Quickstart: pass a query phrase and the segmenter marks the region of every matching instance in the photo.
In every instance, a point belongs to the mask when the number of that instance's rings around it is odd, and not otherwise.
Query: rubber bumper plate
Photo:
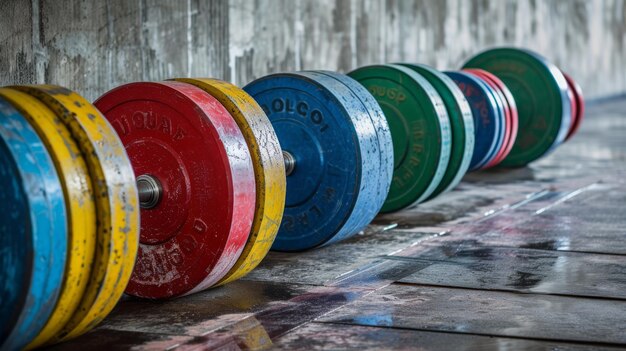
[[[569,90],[569,94],[571,94],[571,99],[573,99],[572,114],[572,121],[571,126],[566,137],[566,140],[569,140],[572,136],[576,134],[580,127],[584,118],[585,104],[582,88],[580,86],[572,77],[564,73],[564,77],[565,77],[568,83]]]
[[[358,82],[347,75],[329,71],[313,71],[316,73],[323,74],[333,78],[341,82],[353,92],[355,97],[361,102],[369,114],[375,129],[376,135],[379,145],[379,150],[378,154],[380,161],[380,176],[375,192],[376,199],[370,210],[375,215],[360,229],[364,229],[380,210],[384,203],[390,188],[393,176],[394,159],[393,158],[393,144],[390,129],[381,107],[372,95]],[[374,158],[377,155],[369,155]]]
[[[378,185],[379,145],[374,126],[367,111],[345,86],[325,75],[302,72],[271,75],[256,80],[243,88],[259,103],[267,114],[275,130],[288,163],[286,204],[282,223],[272,249],[283,251],[300,251],[328,243],[335,237],[345,238],[355,234],[369,216],[363,216],[373,199],[368,195],[371,189],[362,194],[361,190]]]
[[[478,170],[489,162],[496,154],[502,144],[502,127],[503,117],[501,114],[500,103],[495,96],[492,89],[482,80],[470,74],[463,72],[443,72],[447,75],[456,83],[463,93],[468,101],[472,110],[475,127],[475,143],[474,152],[470,165],[469,170]]]
[[[140,245],[136,265],[126,291],[130,295],[148,298],[168,298],[199,291],[215,284],[226,275],[236,262],[246,244],[253,220],[255,201],[255,183],[250,153],[242,133],[228,111],[211,95],[190,84],[175,82],[133,83],[113,89],[98,99],[95,104],[112,124],[125,146],[142,192],[141,229]]]

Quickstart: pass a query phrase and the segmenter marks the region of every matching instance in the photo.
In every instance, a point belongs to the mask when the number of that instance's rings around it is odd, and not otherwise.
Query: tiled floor
[[[113,350],[208,349],[232,350],[272,348],[290,350],[340,349],[503,350],[524,349],[577,350],[626,348],[626,99],[591,105],[580,133],[548,157],[524,169],[491,171],[468,175],[458,189],[416,209],[378,218],[367,232],[341,244],[297,254],[271,253],[259,268],[243,280],[204,293],[165,302],[125,299],[98,329],[57,349]]]

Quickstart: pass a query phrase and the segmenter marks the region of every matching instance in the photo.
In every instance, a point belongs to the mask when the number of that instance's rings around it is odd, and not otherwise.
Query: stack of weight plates
[[[0,239],[0,307],[0,348],[9,350],[35,347],[75,337],[93,328],[109,313],[123,293],[133,268],[138,242],[138,212],[137,193],[130,164],[119,138],[105,119],[89,102],[74,92],[55,86],[16,86],[0,89],[0,178],[4,185],[0,201],[0,230],[3,234]]]

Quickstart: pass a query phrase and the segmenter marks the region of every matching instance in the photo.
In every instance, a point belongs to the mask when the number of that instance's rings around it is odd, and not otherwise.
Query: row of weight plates
[[[3,187],[0,212],[2,263],[0,267],[0,338],[1,348],[8,350],[30,348],[73,338],[93,328],[111,311],[124,291],[132,270],[137,249],[139,216],[135,184],[124,148],[113,129],[92,105],[74,92],[55,86],[16,86],[0,89],[0,171]]]
[[[2,339],[6,348],[33,347],[74,337],[92,328],[111,310],[125,288],[128,294],[148,298],[169,298],[193,293],[240,278],[256,267],[270,250],[299,251],[344,240],[362,231],[379,211],[390,212],[417,205],[455,187],[466,172],[498,166],[523,166],[546,154],[575,133],[583,119],[584,101],[579,86],[540,55],[520,49],[493,49],[471,58],[462,71],[442,72],[421,64],[392,64],[362,67],[346,75],[325,71],[309,71],[265,76],[242,88],[214,79],[178,79],[164,82],[134,83],[115,88],[94,102],[99,111],[74,92],[51,86],[12,87],[0,89],[2,119],[2,173],[8,192],[3,193],[2,229],[16,235],[1,237],[3,254],[2,285]]]

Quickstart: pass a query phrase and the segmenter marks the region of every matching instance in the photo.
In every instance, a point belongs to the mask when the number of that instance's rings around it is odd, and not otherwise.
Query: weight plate
[[[464,71],[474,75],[485,82],[492,90],[495,94],[496,99],[500,102],[502,109],[501,113],[504,118],[502,119],[503,139],[502,145],[497,150],[497,152],[493,159],[481,168],[484,169],[490,168],[501,162],[504,158],[511,139],[512,131],[512,114],[510,106],[506,97],[502,89],[503,84],[499,79],[489,72],[479,69],[464,69]],[[497,79],[500,83],[496,82]]]
[[[540,56],[527,50],[511,48],[499,48],[488,50],[473,57],[465,64],[463,68],[481,68],[494,74],[504,82],[511,92],[517,104],[519,119],[519,129],[516,141],[510,153],[502,162],[501,166],[516,167],[524,166],[551,151],[564,140],[571,120],[569,103],[567,97],[567,83],[561,72],[556,67]]]
[[[497,102],[490,88],[481,80],[469,74],[462,72],[443,72],[454,81],[463,93],[468,101],[472,110],[475,128],[475,142],[474,151],[469,168],[470,171],[479,169],[487,163],[495,154],[498,147],[498,142],[501,119],[499,115]]]
[[[26,119],[37,133],[49,152],[61,182],[65,203],[68,228],[67,235],[67,261],[60,294],[53,312],[45,326],[34,340],[27,347],[34,348],[42,345],[56,335],[69,320],[77,308],[88,281],[91,269],[95,247],[96,220],[93,192],[85,162],[76,144],[65,126],[54,113],[38,100],[31,96],[16,90],[1,88],[0,92],[1,96],[12,104]]]
[[[422,75],[425,79],[429,81],[440,95],[446,107],[450,121],[451,129],[451,154],[447,169],[439,185],[428,199],[432,199],[438,195],[456,187],[468,170],[472,158],[474,147],[474,122],[471,108],[463,93],[455,83],[449,77],[429,66],[418,64],[412,64],[402,63],[402,65],[411,69]]]
[[[509,104],[511,111],[512,130],[511,135],[511,139],[507,147],[503,160],[509,155],[517,139],[519,132],[519,114],[517,104],[514,99],[507,87],[506,90],[511,97],[506,99],[510,102],[514,102]]]
[[[564,73],[565,78],[568,83],[569,89],[573,96],[575,104],[575,113],[572,113],[573,116],[571,126],[568,132],[566,139],[567,140],[576,134],[582,123],[584,116],[585,106],[584,97],[582,89],[578,83],[569,75]]]
[[[450,124],[444,104],[440,96],[430,83],[417,73],[408,68],[397,65],[378,65],[363,67],[347,74],[355,79],[371,93],[380,105],[388,122],[392,136],[394,148],[394,174],[389,194],[380,212],[389,212],[416,205],[429,197],[440,183],[447,168],[451,149]]]
[[[285,210],[279,231],[272,249],[283,251],[295,251],[308,249],[322,244],[329,240],[342,229],[353,211],[358,197],[363,175],[359,135],[351,117],[340,99],[319,82],[297,73],[284,73],[271,75],[255,80],[244,88],[259,104],[265,111],[275,130],[283,150],[296,161],[292,173],[288,172]]]
[[[535,52],[525,49],[521,49],[541,62],[553,72],[555,76],[560,83],[566,83],[560,85],[561,89],[560,93],[563,106],[562,121],[557,138],[557,142],[547,151],[551,152],[565,141],[567,134],[570,129],[572,122],[573,124],[571,106],[567,94],[569,87],[567,82],[561,70],[544,57]]]
[[[567,141],[570,137],[570,133],[571,133],[576,124],[577,112],[578,114],[577,107],[577,103],[576,99],[575,94],[569,80],[566,77],[566,79],[568,83],[568,87],[567,94],[570,106],[571,116],[572,122],[565,140]]]
[[[242,277],[254,269],[259,264],[269,251],[275,239],[282,217],[285,203],[286,185],[284,162],[279,142],[270,121],[256,101],[242,89],[230,83],[214,79],[192,79],[185,78],[176,80],[194,85],[207,92],[219,101],[230,113],[237,123],[245,138],[252,158],[252,163],[255,175],[256,195],[254,218],[251,231],[246,245],[236,263],[226,275],[218,284],[224,284]]]
[[[78,307],[68,323],[63,328],[51,341],[68,340],[84,333],[96,326],[112,309],[120,298],[129,279],[134,265],[138,243],[139,215],[138,195],[129,161],[119,138],[111,126],[95,107],[77,93],[58,86],[48,85],[18,86],[12,88],[22,91],[38,99],[54,112],[69,130],[85,161],[92,184],[95,197],[96,217],[96,249],[90,277]]]
[[[140,245],[136,266],[126,291],[131,295],[148,298],[164,298],[189,294],[215,284],[227,274],[239,257],[247,241],[254,216],[255,196],[254,172],[249,151],[241,131],[226,109],[212,96],[193,85],[177,82],[146,82],[127,84],[109,91],[97,100],[95,104],[112,124],[125,146],[138,179],[155,179],[160,184],[161,196],[152,208],[142,208]]]
[[[0,290],[3,311],[8,310],[7,315],[3,313],[0,317],[3,322],[1,329],[6,339],[2,339],[0,349],[15,350],[24,348],[41,330],[52,312],[61,289],[67,252],[66,225],[66,210],[61,185],[52,161],[43,143],[26,119],[5,100],[0,98],[0,171],[3,191],[1,197],[6,200],[15,200],[15,203],[4,201],[0,205],[0,226],[2,230],[2,265],[0,269]],[[17,304],[4,307],[8,302]]]
[[[364,229],[376,215],[380,209],[378,201],[380,195],[388,185],[383,177],[380,156],[381,152],[376,130],[368,110],[356,94],[342,82],[328,74],[312,71],[298,72],[298,74],[317,82],[332,93],[341,102],[351,119],[358,136],[361,165],[361,175],[360,186],[354,207],[345,223],[337,233],[322,245],[335,243],[350,237]]]
[[[33,244],[33,225],[30,221],[35,221],[37,217],[33,218],[32,213],[29,206],[46,211],[47,205],[41,193],[27,191],[31,188],[28,183],[34,178],[23,174],[30,172],[38,175],[38,171],[32,161],[26,158],[25,154],[21,152],[13,155],[14,150],[2,139],[0,143],[0,181],[4,189],[0,193],[0,232],[5,233],[13,233],[13,235],[0,235],[0,348],[16,324],[22,310],[28,293],[32,270],[32,264],[34,255]],[[3,119],[5,114],[15,112],[6,109],[7,103],[0,100],[0,113]],[[18,164],[27,162],[26,167]],[[42,230],[39,225],[38,229]]]
[[[360,83],[346,75],[328,71],[315,71],[315,72],[326,75],[341,82],[352,91],[368,112],[374,126],[379,146],[379,150],[378,155],[380,159],[380,181],[378,190],[376,193],[376,199],[374,207],[376,215],[380,211],[388,194],[393,176],[393,169],[394,165],[393,154],[393,144],[389,125],[380,106],[371,94]],[[364,229],[360,227],[357,231]]]

